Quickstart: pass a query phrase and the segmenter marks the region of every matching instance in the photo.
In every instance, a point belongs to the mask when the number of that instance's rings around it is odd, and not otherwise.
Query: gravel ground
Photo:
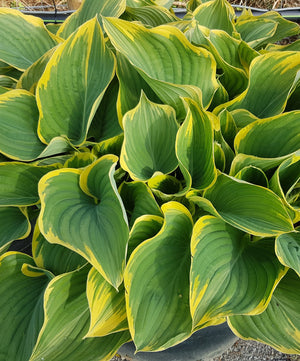
[[[220,356],[211,360],[212,361],[300,361],[300,355],[289,355],[281,353],[277,351],[269,346],[253,341],[238,340],[233,346]],[[131,361],[127,359],[121,358],[116,356],[110,361]],[[188,359],[184,361],[189,361]]]

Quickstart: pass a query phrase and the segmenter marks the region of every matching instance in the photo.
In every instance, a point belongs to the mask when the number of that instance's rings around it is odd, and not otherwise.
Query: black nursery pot
[[[216,326],[211,326],[200,330],[196,332],[187,340],[179,344],[164,351],[156,352],[140,352],[134,354],[136,350],[133,342],[126,343],[120,348],[118,352],[123,358],[127,358],[132,361],[207,361],[222,354],[235,343],[239,338],[233,334],[226,322]]]

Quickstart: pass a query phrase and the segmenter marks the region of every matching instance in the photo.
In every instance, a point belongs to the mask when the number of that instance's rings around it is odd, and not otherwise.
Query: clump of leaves
[[[299,313],[300,291],[299,183],[300,169],[299,137],[300,131],[299,90],[300,49],[299,41],[286,46],[273,45],[279,39],[299,34],[299,26],[272,12],[256,17],[246,11],[238,19],[226,0],[214,0],[202,3],[190,0],[186,17],[180,21],[170,9],[172,2],[165,0],[85,0],[80,8],[58,28],[48,30],[41,20],[10,9],[0,9],[0,214],[0,314],[2,323],[0,353],[3,359],[12,361],[63,360],[109,360],[122,344],[132,339],[138,351],[160,351],[179,343],[201,328],[226,322],[238,336],[263,342],[283,352],[299,353],[300,318]],[[30,235],[31,255],[9,250],[11,246]]]

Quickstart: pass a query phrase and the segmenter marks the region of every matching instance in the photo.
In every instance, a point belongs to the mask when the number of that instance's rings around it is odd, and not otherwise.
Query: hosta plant
[[[263,342],[283,352],[295,354],[300,353],[300,232],[299,228],[300,126],[300,40],[285,46],[276,43],[281,39],[299,34],[299,26],[272,12],[256,17],[245,11],[238,19],[226,0],[190,1],[186,17],[181,21],[170,9],[172,0],[85,0],[79,9],[60,26],[45,27],[41,20],[10,9],[0,8],[0,252],[0,361],[76,361],[109,360],[123,343],[133,340],[137,351],[160,351],[182,342],[198,329],[226,322],[238,337]],[[11,251],[24,238],[31,244],[28,253]]]

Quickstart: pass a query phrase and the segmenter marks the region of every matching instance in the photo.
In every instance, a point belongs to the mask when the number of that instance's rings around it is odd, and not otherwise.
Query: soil
[[[239,339],[233,346],[220,356],[208,361],[300,361],[300,355],[295,355],[283,354],[269,346],[253,341],[246,341]],[[116,356],[110,361],[130,361],[130,360]],[[183,361],[189,361],[188,359]]]

